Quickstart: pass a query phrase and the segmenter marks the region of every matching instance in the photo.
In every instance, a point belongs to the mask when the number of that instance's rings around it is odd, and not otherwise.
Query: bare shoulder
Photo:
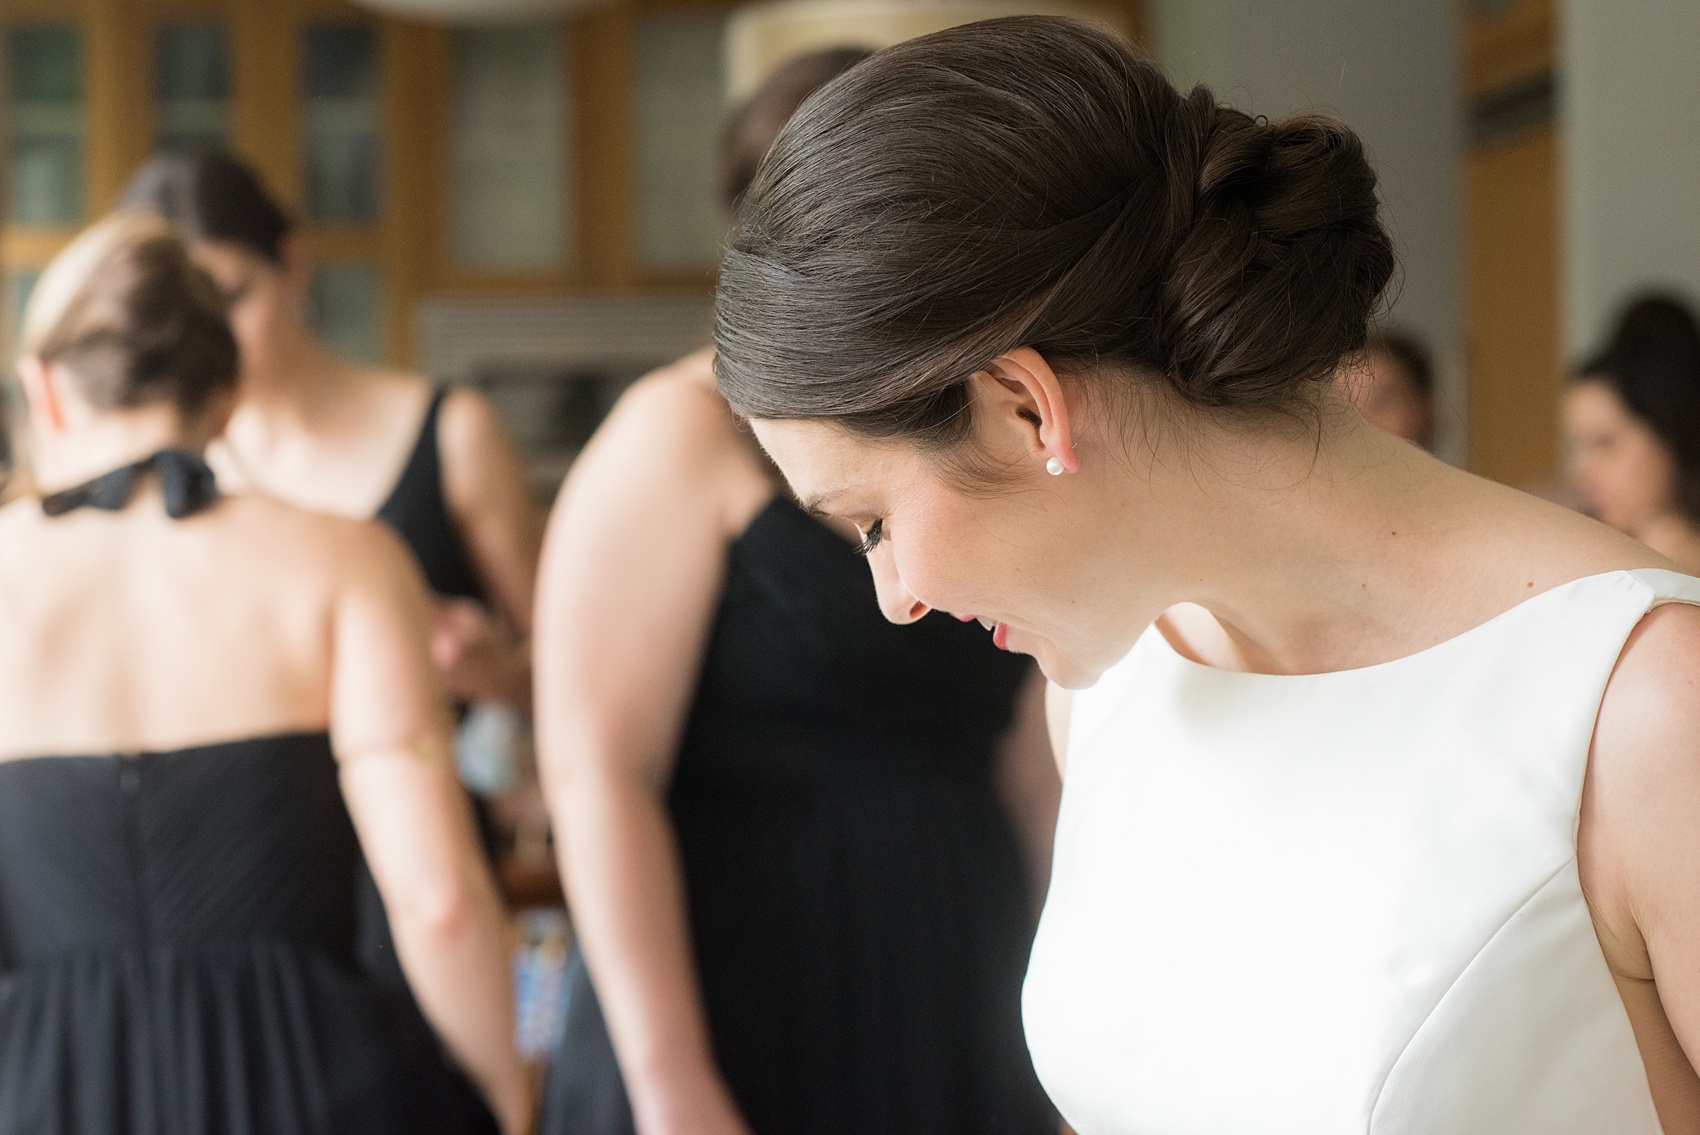
[[[1631,632],[1610,680],[1600,714],[1600,726],[1616,765],[1632,761],[1636,766],[1655,765],[1645,770],[1656,775],[1668,770],[1659,766],[1666,758],[1700,766],[1700,607],[1684,603],[1668,603],[1651,610]]]
[[[0,506],[0,551],[13,542],[7,538],[41,525],[43,517],[38,500],[32,496],[18,498]]]
[[[1612,571],[1645,568],[1675,569],[1675,565],[1640,542],[1600,522],[1565,507],[1495,483],[1472,477],[1481,505],[1477,512],[1484,546],[1508,549],[1502,554],[1515,560],[1519,571],[1535,576],[1536,587],[1551,586],[1588,575]]]
[[[443,398],[438,425],[439,444],[447,451],[453,453],[468,453],[481,451],[493,444],[509,445],[509,430],[491,401],[480,391],[467,387],[454,387]]]
[[[37,535],[46,520],[35,497],[22,497],[0,506],[0,577],[8,581],[33,577],[40,570]],[[0,588],[0,597],[4,596],[6,588]]]
[[[362,583],[381,587],[401,584],[416,573],[410,554],[397,536],[381,522],[306,510],[257,493],[228,496],[221,506],[239,546],[246,549],[260,570],[271,570],[289,579],[312,579],[334,590],[349,584]]]
[[[587,447],[572,475],[574,480],[611,478],[660,490],[740,499],[771,496],[771,481],[752,439],[713,386],[711,354],[704,350],[643,377],[624,392]]]

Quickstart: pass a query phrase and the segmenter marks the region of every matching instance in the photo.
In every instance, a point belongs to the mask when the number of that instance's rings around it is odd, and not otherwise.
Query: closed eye
[[[883,538],[883,518],[873,522],[864,534],[856,549],[857,554],[866,557],[880,544]]]

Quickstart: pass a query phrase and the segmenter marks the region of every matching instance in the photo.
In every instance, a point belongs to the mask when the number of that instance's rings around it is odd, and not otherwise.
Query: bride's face
[[[1049,679],[1071,689],[1090,685],[1129,648],[1143,624],[1124,616],[1127,590],[1092,567],[1104,563],[1105,516],[1094,505],[1089,478],[1047,475],[1042,451],[999,454],[1012,477],[982,491],[967,491],[938,458],[904,441],[869,441],[825,421],[756,421],[752,427],[806,509],[853,524],[861,534],[883,613],[894,622],[909,623],[934,610],[965,621],[979,621],[999,648],[1034,656]]]

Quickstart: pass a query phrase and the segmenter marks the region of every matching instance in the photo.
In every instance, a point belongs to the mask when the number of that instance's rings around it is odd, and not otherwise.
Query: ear
[[[45,363],[38,356],[26,355],[17,360],[16,367],[25,396],[32,425],[38,434],[50,435],[63,432],[66,424],[65,411],[55,367]]]
[[[989,429],[1012,429],[1022,436],[1021,444],[1027,456],[1042,463],[1054,457],[1068,474],[1080,469],[1067,402],[1061,380],[1041,354],[1024,346],[998,357],[969,380],[977,413]]]

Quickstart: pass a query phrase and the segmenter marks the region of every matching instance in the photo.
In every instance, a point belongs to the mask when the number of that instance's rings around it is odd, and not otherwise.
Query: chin
[[[1096,683],[1108,667],[1083,665],[1077,660],[1065,658],[1053,649],[1045,649],[1032,654],[1041,671],[1049,682],[1063,689],[1074,690],[1087,689]]]

